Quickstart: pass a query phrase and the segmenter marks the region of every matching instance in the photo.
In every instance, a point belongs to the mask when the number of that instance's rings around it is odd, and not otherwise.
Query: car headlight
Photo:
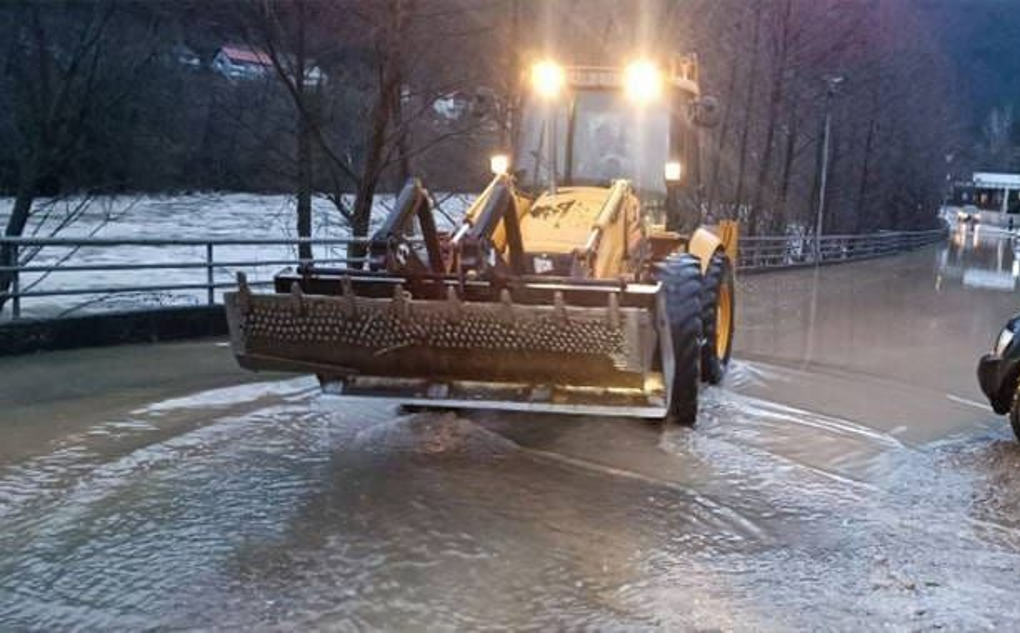
[[[1006,350],[1011,344],[1015,333],[1008,327],[1002,330],[999,335],[996,342],[995,351],[996,356],[1002,357]]]

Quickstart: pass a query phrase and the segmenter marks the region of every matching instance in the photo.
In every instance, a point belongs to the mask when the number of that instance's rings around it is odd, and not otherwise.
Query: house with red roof
[[[273,64],[269,54],[260,49],[243,45],[226,44],[220,47],[212,61],[211,69],[232,80],[258,79],[273,73]],[[323,84],[327,78],[320,68],[313,64],[309,64],[305,71],[305,84],[310,85]],[[285,66],[293,66],[292,56],[284,56]]]
[[[271,59],[268,54],[259,49],[242,45],[225,44],[219,49],[214,57],[211,65],[213,69],[229,79],[254,79],[263,77],[272,72],[273,67]]]

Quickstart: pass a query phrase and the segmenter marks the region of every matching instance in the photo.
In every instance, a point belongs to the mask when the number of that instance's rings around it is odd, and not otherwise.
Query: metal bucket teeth
[[[624,333],[619,324],[606,319],[570,319],[565,307],[553,314],[524,317],[508,299],[504,299],[497,314],[488,309],[472,310],[469,304],[455,314],[425,310],[413,310],[411,300],[395,297],[387,309],[366,309],[364,313],[351,314],[349,305],[303,296],[297,288],[286,306],[257,298],[243,318],[245,338],[251,341],[269,341],[342,344],[384,350],[411,345],[456,349],[531,350],[562,353],[622,355],[625,351]]]
[[[564,380],[579,384],[601,384],[610,380],[620,384],[640,386],[651,364],[656,337],[647,309],[621,308],[612,295],[604,308],[567,307],[559,295],[551,306],[516,304],[508,292],[503,292],[498,302],[461,302],[451,288],[445,300],[416,300],[397,286],[392,298],[305,295],[297,288],[285,295],[228,294],[226,301],[235,351],[242,363],[257,368],[260,361],[271,363],[289,362],[292,369],[319,372],[318,365],[378,375],[410,375],[448,379],[535,381],[549,384]]]

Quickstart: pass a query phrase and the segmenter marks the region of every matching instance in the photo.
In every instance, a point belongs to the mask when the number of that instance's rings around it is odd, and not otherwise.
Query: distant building
[[[259,49],[240,45],[228,45],[220,47],[213,59],[211,66],[213,70],[230,79],[257,79],[263,77],[272,72],[272,61],[268,54]]]
[[[170,54],[173,61],[182,66],[191,69],[199,69],[203,66],[201,59],[195,51],[186,45],[182,44],[177,44],[171,50]]]
[[[1011,218],[1014,224],[1020,222],[1020,174],[993,172],[974,172],[970,181],[957,181],[953,183],[951,195],[947,204],[959,208],[965,207],[978,213],[982,222],[1008,224]]]
[[[318,66],[311,64],[305,71],[305,84],[308,86],[321,85],[326,83],[327,79],[326,75]]]
[[[493,90],[487,87],[480,87],[473,90],[462,90],[454,91],[438,97],[432,103],[432,110],[439,119],[451,122],[462,120],[470,115],[477,118],[492,114],[495,108],[496,94]]]
[[[467,113],[471,106],[471,98],[466,92],[453,92],[436,98],[432,104],[432,109],[437,116],[445,120],[452,121],[460,120]]]
[[[272,60],[268,53],[256,48],[239,45],[223,45],[217,52],[213,59],[211,66],[213,70],[232,80],[247,80],[263,78],[274,72]],[[305,84],[309,86],[325,84],[327,76],[314,62],[308,61],[305,73]],[[286,63],[293,67],[293,61],[291,56],[285,56]]]

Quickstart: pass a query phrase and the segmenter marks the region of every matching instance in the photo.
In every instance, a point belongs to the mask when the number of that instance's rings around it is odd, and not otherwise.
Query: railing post
[[[215,305],[214,268],[213,270],[214,256],[214,246],[212,242],[206,242],[206,272],[207,294],[207,302],[209,306]]]
[[[20,265],[19,251],[19,247],[16,243],[12,245],[12,257],[11,266],[15,269],[12,273],[11,287],[12,305],[12,319],[16,320],[20,318],[21,312],[20,283],[20,273],[19,269]]]

